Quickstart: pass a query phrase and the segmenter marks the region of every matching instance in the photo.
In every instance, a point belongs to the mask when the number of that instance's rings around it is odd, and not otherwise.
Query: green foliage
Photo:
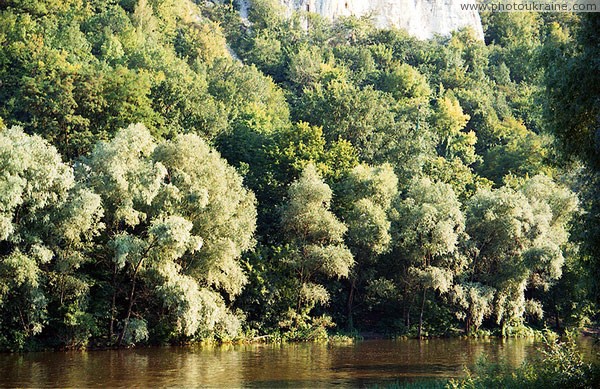
[[[338,178],[347,170],[355,166],[358,162],[357,150],[349,142],[342,140],[327,144],[321,126],[312,126],[305,122],[299,122],[292,127],[279,132],[276,140],[277,146],[272,152],[275,163],[279,165],[282,175],[281,179],[285,182],[298,177],[300,172],[311,163],[316,164],[325,177]]]
[[[367,161],[374,160],[378,147],[382,146],[384,132],[391,132],[394,122],[391,107],[392,102],[389,97],[370,87],[360,89],[344,80],[333,80],[324,85],[320,83],[311,88],[306,88],[302,96],[298,110],[302,113],[297,117],[314,125],[322,126],[327,140],[332,141],[343,139],[348,141],[360,152],[359,156]]]
[[[398,30],[377,29],[369,18],[342,18],[332,21],[304,12],[284,16],[277,0],[252,0],[247,21],[234,8],[241,4],[184,0],[4,1],[0,13],[0,348],[16,350],[41,346],[70,348],[215,339],[228,342],[243,334],[275,333],[279,339],[322,339],[333,326],[418,335],[455,333],[460,326],[469,334],[488,334],[500,327],[505,335],[519,336],[534,333],[527,326],[578,326],[596,315],[598,206],[597,143],[597,15],[492,13],[482,15],[487,41],[481,43],[469,29],[421,42]]]
[[[460,208],[460,204],[450,185],[442,183],[435,183],[426,178],[413,180],[405,199],[397,206],[396,227],[399,231],[397,244],[406,259],[407,276],[422,290],[422,297],[418,336],[422,336],[423,316],[426,300],[427,290],[431,289],[441,294],[447,293],[451,288],[455,277],[461,273],[464,266],[463,259],[457,251],[460,239],[465,227],[465,219]]]
[[[390,214],[392,202],[397,194],[398,180],[390,164],[371,167],[362,163],[350,170],[338,185],[339,198],[337,200],[339,212],[346,222],[348,229],[346,241],[355,259],[355,265],[350,277],[350,287],[347,304],[348,328],[353,331],[353,318],[354,300],[357,289],[362,289],[368,280],[364,275],[368,269],[378,265],[378,257],[389,251],[392,242]]]
[[[0,326],[4,335],[0,347],[15,350],[33,347],[34,337],[46,330],[57,333],[67,348],[86,343],[88,333],[71,333],[73,327],[85,328],[85,324],[78,321],[87,318],[87,301],[90,283],[79,268],[88,261],[89,242],[103,226],[98,219],[103,215],[99,197],[88,190],[76,186],[71,168],[62,162],[55,148],[39,137],[26,135],[18,126],[0,131],[0,163],[2,167],[0,205],[0,276],[3,285],[0,289]]]
[[[289,199],[282,212],[282,227],[285,235],[292,245],[293,250],[285,260],[298,276],[299,287],[296,310],[296,314],[309,313],[315,306],[329,303],[329,294],[322,285],[314,283],[315,275],[320,274],[332,278],[348,277],[350,270],[355,262],[351,253],[343,243],[343,238],[347,228],[329,209],[332,196],[332,192],[329,186],[322,181],[314,165],[309,164],[302,173],[299,179],[290,186],[288,193]]]
[[[113,268],[112,289],[113,299],[110,322],[111,337],[116,320],[123,323],[117,342],[121,343],[128,335],[130,318],[134,308],[134,300],[138,277],[142,278],[149,294],[163,303],[163,314],[146,319],[158,320],[172,327],[173,336],[192,337],[196,334],[215,330],[220,324],[228,336],[234,336],[240,325],[228,325],[231,315],[218,291],[231,298],[239,293],[246,280],[238,260],[241,252],[251,248],[256,215],[253,196],[242,187],[240,176],[196,135],[181,135],[173,140],[157,145],[147,129],[138,124],[119,131],[113,141],[100,143],[85,161],[80,170],[83,178],[102,198],[106,213],[105,220],[107,231],[104,244],[112,248],[114,256],[106,258],[107,266]],[[120,308],[117,299],[121,286],[115,283],[119,273],[129,284],[128,305]],[[154,301],[140,301],[138,305],[148,305]],[[120,321],[118,317],[122,309],[124,318]]]
[[[279,324],[280,328],[284,331],[281,338],[282,341],[309,341],[318,342],[327,341],[329,337],[328,336],[327,329],[334,326],[334,325],[330,317],[324,316],[311,318],[308,314],[299,314],[290,309]]]
[[[482,324],[484,319],[492,314],[493,310],[493,302],[495,291],[493,288],[477,283],[466,282],[466,283],[453,285],[452,296],[453,302],[462,308],[457,313],[458,319],[466,321],[466,333],[476,333]]]
[[[391,65],[391,69],[387,72],[382,73],[379,82],[379,87],[382,91],[390,93],[395,99],[415,105],[427,103],[427,99],[431,93],[430,88],[425,77],[417,70],[413,67],[404,63],[395,65]]]
[[[522,317],[524,313],[526,304],[524,293],[528,285],[532,287],[541,286],[560,277],[564,259],[561,247],[567,240],[567,224],[577,206],[576,198],[570,191],[555,184],[548,177],[540,175],[525,181],[519,191],[506,187],[496,190],[485,190],[478,193],[470,200],[467,212],[467,232],[470,236],[474,245],[473,260],[471,267],[471,281],[475,280],[496,289],[494,303],[496,316],[498,323],[506,323]]]
[[[402,231],[399,237],[399,244],[418,262],[422,260],[429,261],[454,253],[457,247],[460,236],[464,228],[464,217],[460,209],[460,204],[451,187],[447,184],[431,182],[428,178],[415,180],[410,187],[405,199],[399,204],[397,212],[398,229]]]
[[[438,103],[438,109],[435,118],[434,126],[437,127],[439,135],[441,139],[440,146],[441,150],[440,154],[445,158],[451,160],[455,158],[460,158],[465,165],[469,165],[475,162],[479,159],[475,152],[475,145],[477,138],[474,132],[472,131],[466,133],[462,131],[465,126],[470,119],[469,115],[464,114],[457,100],[448,96],[444,96]]]
[[[469,372],[466,378],[450,381],[447,387],[454,388],[543,388],[547,387],[564,388],[591,388],[597,386],[599,378],[597,367],[585,362],[577,347],[575,340],[570,334],[563,340],[550,336],[544,338],[544,350],[542,356],[531,361],[526,361],[516,369],[503,362],[491,363],[484,360],[480,361],[474,372]]]
[[[585,266],[581,269],[585,275],[588,270],[588,280],[597,279],[598,263],[598,241],[595,237],[598,233],[598,196],[597,192],[598,152],[598,120],[600,88],[600,81],[598,77],[598,31],[600,20],[597,15],[578,15],[566,23],[559,20],[553,21],[549,26],[541,57],[544,62],[548,64],[548,70],[544,73],[545,79],[543,84],[547,92],[544,115],[549,128],[559,141],[564,159],[580,159],[587,170],[580,178],[580,196],[584,199],[584,208],[587,214],[578,223],[578,236],[575,240],[581,244]],[[595,281],[591,281],[592,287],[588,296],[598,304],[599,289]]]

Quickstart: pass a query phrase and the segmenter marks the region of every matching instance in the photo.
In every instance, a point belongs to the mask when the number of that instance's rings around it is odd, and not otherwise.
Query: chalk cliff
[[[452,31],[469,25],[479,38],[483,41],[483,32],[479,15],[477,11],[470,11],[461,10],[460,6],[465,0],[335,0],[279,0],[282,4],[290,10],[300,10],[318,13],[326,18],[333,19],[342,16],[361,16],[371,14],[378,27],[388,27],[393,26],[405,29],[412,35],[420,39],[430,39],[435,34],[447,35]]]

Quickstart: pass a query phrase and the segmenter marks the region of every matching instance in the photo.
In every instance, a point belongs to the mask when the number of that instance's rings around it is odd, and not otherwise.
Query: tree
[[[465,321],[465,332],[468,334],[477,331],[482,324],[484,319],[490,316],[493,312],[493,305],[496,290],[492,287],[484,285],[478,282],[462,282],[454,285],[451,291],[451,295],[453,302],[459,306],[459,310],[457,313],[457,318]]]
[[[467,166],[472,164],[480,159],[476,154],[474,145],[477,141],[477,137],[473,131],[466,132],[462,131],[470,119],[469,115],[464,114],[459,102],[452,96],[447,94],[438,101],[438,106],[434,118],[434,127],[440,138],[438,146],[440,155],[449,160],[458,158]]]
[[[598,115],[600,111],[600,105],[597,100],[600,93],[599,66],[595,60],[598,56],[598,48],[600,17],[596,14],[584,15],[574,40],[570,35],[568,30],[555,23],[551,27],[550,36],[544,48],[544,55],[543,60],[552,64],[545,73],[545,81],[548,97],[546,111],[546,117],[551,129],[560,141],[565,151],[569,154],[581,157],[596,171],[600,161],[596,146],[598,142]]]
[[[109,334],[112,339],[116,332],[115,324],[120,323],[121,328],[114,342],[142,340],[147,334],[147,321],[154,321],[171,337],[189,338],[210,335],[221,329],[221,336],[234,336],[239,327],[237,320],[228,310],[219,291],[230,299],[238,294],[246,280],[237,260],[241,252],[251,247],[255,220],[254,196],[242,187],[240,176],[196,135],[182,135],[158,145],[143,125],[133,125],[121,131],[109,142],[100,142],[80,168],[82,179],[100,194],[106,211],[104,219],[107,228],[102,244],[111,249],[103,259],[111,291]],[[162,311],[157,317],[143,311],[155,304],[155,298],[162,302]],[[153,297],[149,300],[137,301],[139,281],[143,282],[145,294]],[[130,319],[135,311],[136,320]]]
[[[324,65],[321,51],[315,46],[309,47],[301,47],[295,52],[290,55],[287,73],[288,80],[300,91],[304,88],[313,85],[320,80],[323,65]]]
[[[288,129],[283,129],[276,134],[276,147],[271,153],[274,159],[273,163],[280,169],[281,181],[287,183],[298,177],[305,167],[312,163],[321,171],[326,178],[338,178],[347,171],[358,164],[357,152],[349,142],[342,140],[326,143],[322,128],[318,126],[312,126],[305,122],[298,122]]]
[[[215,62],[208,75],[208,92],[219,102],[226,106],[229,121],[233,127],[244,126],[257,132],[268,134],[289,126],[289,107],[286,102],[283,92],[270,78],[264,75],[253,66],[242,66],[237,62],[230,60],[220,60]]]
[[[330,278],[347,278],[354,263],[353,256],[343,242],[347,227],[335,217],[329,209],[331,203],[332,191],[321,179],[314,165],[309,163],[304,170],[298,180],[291,185],[288,192],[288,199],[282,211],[282,226],[285,237],[291,244],[294,249],[286,260],[293,270],[298,282],[299,291],[296,303],[296,314],[308,314],[317,304],[326,304],[329,300],[329,294],[324,286],[316,283],[318,273]]]
[[[90,261],[89,252],[91,240],[103,226],[98,219],[103,215],[99,197],[92,192],[76,185],[71,167],[62,162],[55,148],[39,137],[24,134],[21,128],[0,129],[0,164],[2,172],[0,179],[0,286],[0,347],[15,350],[31,347],[35,336],[46,330],[54,334],[65,347],[74,347],[85,345],[94,326],[87,304],[90,283],[81,271],[81,267]]]
[[[390,96],[369,86],[361,89],[344,79],[334,79],[324,84],[318,83],[311,87],[306,87],[300,99],[300,103],[297,107],[297,118],[313,125],[322,126],[325,139],[330,142],[342,139],[350,142],[359,152],[359,157],[368,162],[374,162],[380,148],[385,147],[386,134],[394,133],[394,116],[392,110],[392,100]]]
[[[536,51],[540,45],[540,24],[544,22],[539,13],[529,12],[518,13],[506,12],[497,13],[493,12],[486,15],[483,22],[487,22],[486,40],[495,51],[492,56],[495,60],[506,64],[510,70],[511,79],[517,82],[531,81],[537,76],[536,72],[537,68],[534,59]]]
[[[369,266],[377,263],[377,257],[388,251],[391,246],[392,239],[390,231],[391,225],[389,217],[392,202],[397,194],[398,180],[390,164],[386,164],[372,167],[362,164],[353,168],[338,185],[338,197],[336,201],[339,212],[348,227],[346,241],[355,259],[355,264],[350,275],[350,288],[347,303],[347,309],[348,327],[352,330],[354,325],[353,320],[353,309],[357,291],[357,285],[367,281],[366,271]]]
[[[465,226],[465,221],[460,204],[451,186],[447,184],[433,182],[426,178],[414,180],[409,188],[405,199],[398,205],[397,210],[396,222],[399,233],[397,239],[408,264],[408,276],[415,280],[422,291],[422,296],[418,332],[418,337],[422,338],[423,316],[428,290],[432,289],[442,294],[446,293],[451,289],[455,277],[460,274],[464,266],[464,262],[458,252],[458,248]]]
[[[197,135],[188,134],[179,136],[172,141],[162,143],[155,152],[155,160],[166,167],[168,176],[167,187],[171,190],[179,188],[168,196],[161,198],[161,205],[165,207],[170,206],[193,223],[193,232],[202,237],[205,249],[198,253],[196,267],[188,264],[190,272],[203,283],[221,291],[231,298],[238,294],[246,281],[238,261],[239,255],[254,245],[253,233],[255,229],[256,217],[255,196],[242,185],[242,177]]]
[[[175,44],[175,49],[178,54],[192,64],[198,59],[210,66],[219,58],[226,58],[228,55],[226,47],[227,43],[219,25],[217,23],[209,21],[203,21],[199,23],[190,23],[189,28],[178,28]]]
[[[391,65],[390,71],[382,73],[378,85],[380,90],[390,93],[394,98],[403,104],[417,106],[421,104],[426,104],[431,91],[426,78],[415,68],[405,63]]]
[[[556,184],[546,176],[538,175],[522,182],[516,190],[506,186],[496,190],[480,190],[467,204],[467,231],[474,245],[472,261],[469,266],[470,282],[476,282],[495,289],[494,306],[494,314],[504,333],[508,326],[519,323],[525,313],[526,303],[525,289],[529,288],[540,287],[560,277],[564,259],[561,246],[565,244],[568,238],[567,225],[577,206],[576,197],[568,190]]]
[[[496,140],[495,144],[484,152],[483,161],[478,170],[482,175],[500,185],[506,175],[513,175],[521,177],[532,176],[540,173],[551,174],[552,170],[547,163],[550,154],[549,143],[553,140],[545,134],[538,134],[526,128],[524,124],[514,119],[506,119],[496,127],[494,136]]]
[[[598,237],[600,233],[600,205],[598,191],[598,173],[600,169],[600,155],[598,151],[600,120],[600,85],[598,57],[600,52],[598,48],[600,19],[596,13],[589,13],[575,19],[577,23],[570,24],[554,22],[549,25],[549,33],[543,47],[540,60],[544,67],[544,84],[547,98],[544,113],[544,118],[550,130],[558,140],[563,158],[582,161],[586,169],[579,180],[580,184],[579,193],[585,213],[575,228],[577,241],[581,244],[585,267],[589,270],[589,296],[595,300],[597,313],[600,300],[600,285],[596,282],[600,271],[600,241]]]

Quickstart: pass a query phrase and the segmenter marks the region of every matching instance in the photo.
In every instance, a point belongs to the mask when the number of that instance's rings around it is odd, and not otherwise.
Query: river
[[[484,355],[489,360],[504,360],[516,366],[526,358],[539,352],[541,345],[525,339],[501,340],[435,339],[426,341],[408,340],[368,340],[347,344],[313,344],[309,343],[280,345],[261,344],[212,347],[164,347],[121,350],[77,352],[52,352],[17,354],[0,354],[0,386],[26,387],[201,387],[357,387],[430,378],[460,377],[464,366],[472,366]],[[591,340],[584,340],[584,347],[591,348]]]

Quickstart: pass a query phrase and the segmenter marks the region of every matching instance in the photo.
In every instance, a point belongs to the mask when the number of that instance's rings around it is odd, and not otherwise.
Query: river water
[[[360,387],[430,378],[445,378],[462,376],[464,366],[472,366],[483,356],[492,361],[501,359],[517,366],[526,358],[540,352],[541,344],[525,339],[501,340],[435,339],[426,341],[408,340],[368,340],[347,344],[315,344],[309,343],[281,345],[258,344],[211,347],[165,347],[102,351],[13,354],[0,354],[0,386],[23,387],[264,387]],[[590,348],[592,342],[586,341],[583,346]]]

